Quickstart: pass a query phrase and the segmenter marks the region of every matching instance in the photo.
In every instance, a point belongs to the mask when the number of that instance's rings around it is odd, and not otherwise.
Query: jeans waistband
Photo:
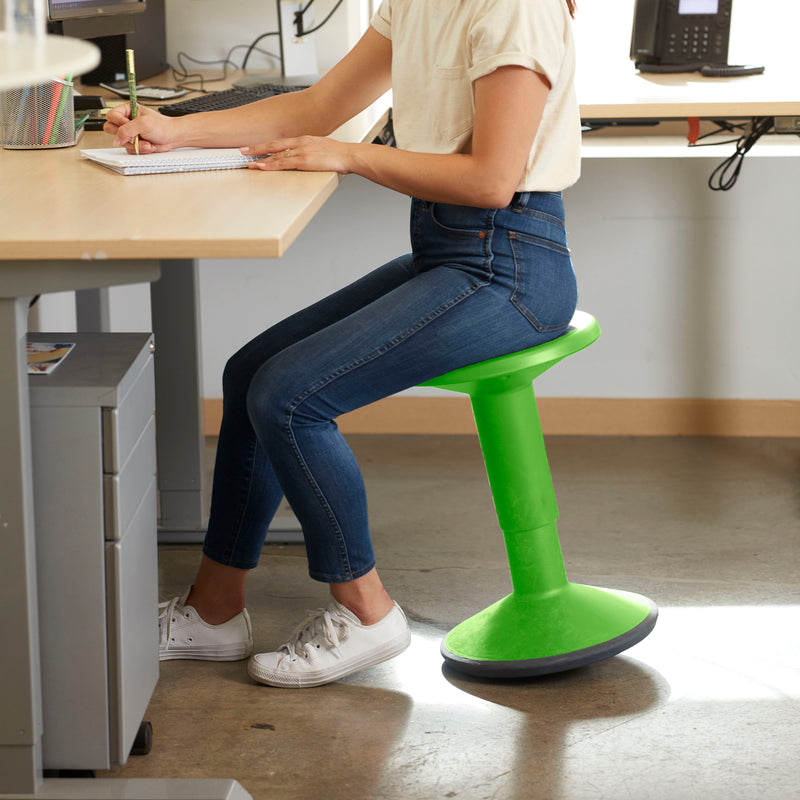
[[[525,191],[523,192],[517,192],[513,195],[511,203],[508,205],[515,207],[525,207],[529,204],[531,197],[546,195],[561,197],[562,192],[558,191],[539,192],[533,191]]]

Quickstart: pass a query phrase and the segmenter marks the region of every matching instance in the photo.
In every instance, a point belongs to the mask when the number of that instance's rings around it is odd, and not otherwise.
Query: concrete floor
[[[661,607],[655,632],[625,654],[571,673],[509,682],[470,680],[443,668],[438,643],[448,628],[510,591],[502,539],[497,528],[477,441],[468,437],[363,437],[351,437],[368,485],[375,545],[384,582],[410,618],[414,643],[401,657],[329,686],[303,690],[273,689],[251,683],[243,663],[165,662],[148,715],[154,729],[153,751],[108,774],[126,777],[235,777],[255,798],[380,800],[583,800],[789,800],[800,797],[797,766],[800,749],[800,440],[708,439],[554,438],[547,441],[561,513],[559,529],[570,580],[644,593]],[[280,645],[307,610],[325,604],[326,588],[309,580],[301,545],[268,544],[247,588],[257,650]],[[179,594],[193,578],[199,547],[163,546],[160,552],[161,599]]]

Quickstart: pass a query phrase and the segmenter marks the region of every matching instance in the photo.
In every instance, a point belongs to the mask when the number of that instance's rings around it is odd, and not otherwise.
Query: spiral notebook
[[[123,148],[81,149],[81,154],[88,159],[125,175],[132,175],[185,172],[244,168],[250,162],[263,157],[242,154],[237,148],[180,148],[167,152],[138,155],[130,154]]]

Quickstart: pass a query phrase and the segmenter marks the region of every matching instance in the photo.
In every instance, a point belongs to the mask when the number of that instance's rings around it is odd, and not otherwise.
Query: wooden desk
[[[39,293],[88,289],[148,281],[154,282],[154,324],[161,367],[190,362],[197,371],[195,258],[280,256],[339,184],[334,174],[227,172],[125,177],[80,159],[79,147],[110,146],[110,138],[98,133],[85,136],[77,148],[35,151],[0,151],[0,206],[3,210],[0,243],[0,441],[4,477],[0,484],[0,663],[0,791],[26,797],[118,797],[123,789],[128,797],[248,797],[247,793],[229,794],[229,782],[204,782],[181,794],[180,782],[154,781],[124,787],[118,782],[42,782],[41,738],[42,734],[30,430],[25,345],[29,299]],[[386,107],[379,104],[337,132],[337,137],[357,140],[370,139],[384,124]],[[175,408],[171,417],[159,406],[159,437],[168,436],[171,426],[184,424]],[[195,385],[187,387],[199,408],[199,372],[194,373]]]
[[[755,116],[800,116],[800,96],[795,75],[789,72],[767,70],[764,74],[731,78],[707,78],[698,73],[654,74],[639,73],[631,62],[617,61],[612,67],[601,70],[579,72],[577,87],[582,119],[671,119],[692,117],[737,119]]]
[[[668,124],[658,127],[610,128],[591,132],[583,135],[582,158],[713,158],[726,159],[733,151],[730,133],[717,137],[726,143],[711,144],[715,139],[707,140],[703,147],[688,147],[686,136],[687,128],[676,121],[696,117],[703,119],[745,120],[754,117],[788,116],[800,118],[800,91],[787,72],[779,72],[733,78],[706,78],[698,73],[660,74],[639,74],[630,62],[618,60],[600,72],[583,71],[577,88],[582,120],[663,121]],[[747,159],[763,155],[800,158],[800,139],[793,135],[765,136],[750,152]]]
[[[292,172],[264,173],[247,170],[130,176],[123,176],[80,157],[80,149],[111,147],[111,137],[101,132],[86,132],[76,147],[65,149],[0,151],[0,196],[4,217],[0,232],[0,250],[4,261],[49,259],[58,260],[179,259],[209,257],[280,257],[338,186],[339,177],[333,173],[310,173]],[[375,111],[363,114],[335,134],[343,140],[364,140],[382,127],[384,115]]]

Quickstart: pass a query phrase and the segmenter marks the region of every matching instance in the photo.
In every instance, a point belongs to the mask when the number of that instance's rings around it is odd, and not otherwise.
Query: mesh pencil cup
[[[42,84],[8,90],[0,93],[0,131],[3,147],[9,149],[33,149],[67,147],[75,144],[73,83],[57,78]]]

